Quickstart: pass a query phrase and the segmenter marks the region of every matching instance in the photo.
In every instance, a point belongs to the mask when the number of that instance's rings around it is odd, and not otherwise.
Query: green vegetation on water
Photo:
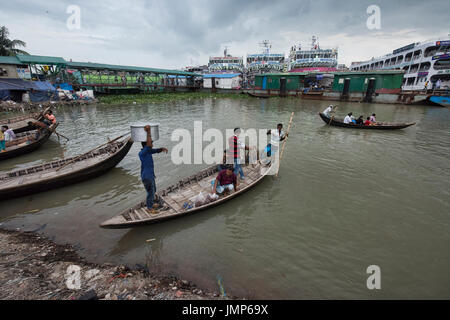
[[[232,94],[210,93],[202,93],[196,92],[194,93],[159,93],[137,94],[123,94],[115,95],[99,96],[98,99],[101,103],[110,104],[122,104],[135,103],[139,104],[150,103],[158,103],[175,101],[182,100],[202,99],[209,98],[231,98],[235,99],[238,98],[240,99],[250,97],[245,94]]]

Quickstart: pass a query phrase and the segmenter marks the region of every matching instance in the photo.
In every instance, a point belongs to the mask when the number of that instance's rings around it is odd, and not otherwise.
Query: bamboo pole
[[[295,113],[296,112],[292,112],[292,113],[289,124],[288,129],[286,133],[286,137],[283,143],[283,144],[280,156],[279,163],[280,164],[283,157],[284,152],[287,140],[288,140],[289,133],[292,126],[293,120]],[[279,170],[276,175],[277,178],[278,176]]]

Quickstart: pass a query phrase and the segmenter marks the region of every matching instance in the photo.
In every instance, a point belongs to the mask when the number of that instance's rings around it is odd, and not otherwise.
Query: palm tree
[[[19,47],[26,47],[26,43],[20,40],[12,40],[8,38],[9,36],[9,30],[5,26],[1,26],[3,27],[0,27],[0,56],[14,56],[18,54],[23,54],[28,55],[28,53],[22,50],[16,48]]]

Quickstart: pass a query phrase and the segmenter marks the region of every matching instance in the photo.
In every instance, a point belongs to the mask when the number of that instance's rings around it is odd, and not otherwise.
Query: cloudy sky
[[[241,56],[251,53],[260,53],[259,43],[263,40],[269,40],[273,45],[272,52],[288,54],[292,45],[301,43],[304,48],[309,46],[312,34],[318,36],[322,47],[339,47],[339,63],[349,64],[353,61],[364,60],[387,53],[399,47],[415,42],[441,37],[448,37],[450,33],[450,0],[388,0],[229,0],[225,1],[211,0],[116,0],[106,1],[84,0],[0,0],[0,24],[8,27],[12,37],[27,42],[27,50],[30,54],[59,56],[76,61],[84,61],[176,69],[189,65],[207,64],[209,56],[223,55],[224,46],[229,46],[231,54]],[[381,30],[371,30],[367,29],[367,8],[371,5],[378,5],[381,10]],[[66,23],[70,16],[66,11],[69,5],[78,5],[81,11],[81,29],[69,30]]]

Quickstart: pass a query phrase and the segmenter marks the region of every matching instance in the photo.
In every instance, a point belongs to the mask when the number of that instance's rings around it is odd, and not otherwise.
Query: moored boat
[[[176,184],[158,192],[156,197],[161,206],[155,215],[149,214],[146,209],[145,201],[139,203],[133,207],[126,210],[100,225],[102,228],[113,229],[130,228],[142,225],[147,225],[185,216],[217,206],[242,194],[250,189],[263,180],[269,171],[271,167],[265,167],[259,163],[256,165],[247,165],[243,167],[246,177],[245,181],[241,181],[238,190],[233,192],[227,196],[222,196],[217,200],[195,207],[194,202],[195,198],[201,193],[208,194],[212,191],[212,182],[216,177],[218,173],[217,166],[207,168],[194,175],[182,180]]]
[[[27,123],[31,122],[40,121],[43,119],[44,115],[47,111],[51,110],[51,106],[50,108],[47,108],[43,111],[39,113],[33,113],[25,115],[0,120],[0,124],[2,125],[6,125],[10,128],[9,129],[13,130],[15,134],[22,133],[24,132],[33,130],[33,128]]]
[[[5,152],[0,152],[0,160],[8,159],[23,155],[34,151],[40,147],[47,141],[58,126],[58,122],[49,127],[44,129],[28,131],[26,132],[17,134],[17,138],[12,141],[7,143]]]
[[[342,127],[347,128],[367,130],[394,130],[403,129],[414,125],[417,123],[395,123],[379,122],[373,125],[363,125],[347,124],[343,122],[343,120],[333,117],[329,117],[322,113],[319,114],[322,120],[328,125]]]
[[[118,165],[128,153],[133,143],[132,139],[119,140],[121,136],[104,145],[98,147],[80,156],[60,160],[35,166],[29,168],[16,170],[6,173],[0,175],[0,200],[8,199],[23,196],[57,188],[87,180],[103,174]]]

